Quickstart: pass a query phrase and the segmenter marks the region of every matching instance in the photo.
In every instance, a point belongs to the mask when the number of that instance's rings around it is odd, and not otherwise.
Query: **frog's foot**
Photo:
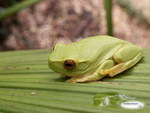
[[[75,78],[71,78],[65,81],[68,83],[77,83],[77,80]]]
[[[107,71],[116,65],[116,64],[114,60],[107,60],[103,62],[100,67],[99,70],[98,70],[100,75],[106,75],[110,72]]]
[[[111,77],[112,77],[126,70],[134,65],[142,58],[143,54],[143,52],[141,48],[137,46],[131,45],[127,45],[129,46],[126,46],[122,48],[114,54],[114,59],[118,64],[113,67],[109,69],[104,70],[100,70],[100,73],[103,74],[107,75]]]
[[[87,75],[83,75],[71,78],[65,82],[71,83],[84,82],[90,82],[98,80],[104,77],[105,75],[94,74],[92,75],[93,74],[89,74]]]
[[[110,76],[111,77],[115,76],[116,74],[120,73],[125,70],[128,69],[124,67],[125,63],[121,63],[117,65],[112,68],[104,70],[100,70],[100,73],[106,75]]]

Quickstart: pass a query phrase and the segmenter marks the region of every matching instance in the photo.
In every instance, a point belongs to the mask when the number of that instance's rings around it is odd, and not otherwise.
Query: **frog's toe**
[[[71,78],[65,81],[68,83],[77,83],[77,79],[73,78]]]
[[[100,72],[101,75],[107,75],[112,71],[109,69],[104,69],[106,70],[101,69]]]

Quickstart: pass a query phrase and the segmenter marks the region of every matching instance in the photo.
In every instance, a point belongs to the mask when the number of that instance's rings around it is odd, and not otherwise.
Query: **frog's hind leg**
[[[143,55],[143,51],[142,48],[139,47],[134,45],[129,45],[125,46],[121,48],[115,53],[113,57],[115,61],[115,62],[119,63],[113,67],[109,69],[103,70],[100,71],[101,74],[106,74],[111,77],[112,77],[126,70],[134,65],[141,59]]]

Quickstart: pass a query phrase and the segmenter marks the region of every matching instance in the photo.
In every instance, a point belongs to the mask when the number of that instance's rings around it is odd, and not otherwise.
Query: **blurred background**
[[[145,48],[149,48],[150,46],[150,0],[89,0],[0,0],[0,51],[14,50],[47,48],[51,48],[57,43],[67,43],[77,41],[83,38],[91,36],[100,35],[104,35],[108,34],[131,42],[135,44]]]

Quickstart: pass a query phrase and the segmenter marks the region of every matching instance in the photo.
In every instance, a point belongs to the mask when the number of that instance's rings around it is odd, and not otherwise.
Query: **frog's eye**
[[[65,69],[70,70],[71,70],[75,69],[76,65],[76,63],[72,60],[66,60],[65,59],[64,64]]]

